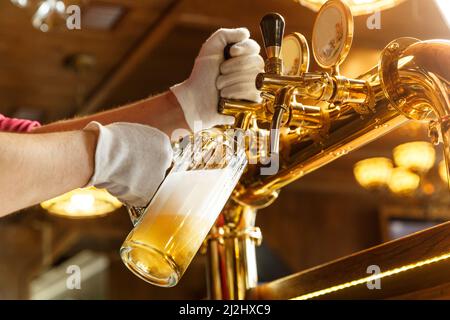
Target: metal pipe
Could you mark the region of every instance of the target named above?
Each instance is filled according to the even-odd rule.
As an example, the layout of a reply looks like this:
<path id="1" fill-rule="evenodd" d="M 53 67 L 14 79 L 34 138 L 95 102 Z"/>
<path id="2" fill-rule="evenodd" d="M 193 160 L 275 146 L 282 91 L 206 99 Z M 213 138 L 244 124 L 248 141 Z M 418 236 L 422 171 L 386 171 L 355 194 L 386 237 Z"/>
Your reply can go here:
<path id="1" fill-rule="evenodd" d="M 318 144 L 311 141 L 305 142 L 301 142 L 296 145 L 291 145 L 291 153 L 279 160 L 285 161 L 279 166 L 283 168 L 276 175 L 266 176 L 260 176 L 255 179 L 253 183 L 244 187 L 245 191 L 238 195 L 239 201 L 250 205 L 256 201 L 261 197 L 267 196 L 309 173 L 365 145 L 389 132 L 408 121 L 408 119 L 395 110 L 390 109 L 388 100 L 380 95 L 380 87 L 377 92 L 380 99 L 378 101 L 375 112 L 362 118 L 356 111 L 350 111 L 347 120 L 336 124 L 330 131 L 327 138 Z"/>
<path id="2" fill-rule="evenodd" d="M 255 245 L 257 245 L 262 241 L 260 229 L 255 227 L 256 208 L 239 205 L 231 200 L 226 206 L 207 239 L 205 244 L 207 251 L 207 270 L 208 298 L 215 300 L 240 300 L 245 299 L 246 292 L 251 288 L 256 287 L 258 283 Z"/>

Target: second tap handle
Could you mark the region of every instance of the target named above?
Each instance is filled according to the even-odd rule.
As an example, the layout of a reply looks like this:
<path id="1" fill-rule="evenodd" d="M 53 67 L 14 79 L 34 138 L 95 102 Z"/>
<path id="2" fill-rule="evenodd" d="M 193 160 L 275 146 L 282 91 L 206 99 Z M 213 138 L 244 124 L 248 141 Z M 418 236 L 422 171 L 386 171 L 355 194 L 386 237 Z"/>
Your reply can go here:
<path id="1" fill-rule="evenodd" d="M 260 23 L 260 27 L 262 34 L 268 58 L 274 57 L 278 58 L 280 53 L 282 41 L 284 36 L 285 24 L 284 18 L 280 14 L 276 13 L 270 13 L 265 15 L 262 19 Z"/>

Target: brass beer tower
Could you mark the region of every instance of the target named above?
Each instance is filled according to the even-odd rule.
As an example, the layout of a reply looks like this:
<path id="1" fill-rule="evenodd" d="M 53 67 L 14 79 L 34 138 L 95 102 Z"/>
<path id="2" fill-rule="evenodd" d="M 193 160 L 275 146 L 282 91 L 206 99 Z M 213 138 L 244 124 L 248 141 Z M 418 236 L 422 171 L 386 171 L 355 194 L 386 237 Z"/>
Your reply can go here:
<path id="1" fill-rule="evenodd" d="M 208 259 L 208 295 L 210 299 L 245 299 L 248 290 L 258 285 L 255 248 L 262 240 L 260 229 L 255 227 L 256 211 L 267 206 L 277 198 L 280 189 L 305 175 L 378 138 L 410 120 L 429 122 L 430 136 L 435 143 L 444 142 L 447 165 L 450 158 L 450 97 L 450 41 L 442 40 L 421 41 L 413 38 L 401 38 L 393 41 L 382 51 L 378 65 L 355 79 L 348 78 L 340 74 L 339 66 L 345 59 L 350 49 L 353 36 L 353 19 L 348 6 L 338 0 L 331 0 L 326 3 L 319 12 L 314 28 L 312 43 L 314 58 L 325 71 L 309 71 L 309 48 L 305 39 L 299 32 L 284 37 L 284 18 L 274 13 L 266 15 L 260 22 L 267 56 L 265 73 L 259 74 L 256 80 L 256 87 L 262 92 L 263 102 L 259 104 L 236 101 L 221 101 L 219 108 L 221 113 L 236 116 L 235 127 L 267 137 L 270 143 L 269 154 L 256 153 L 251 156 L 257 160 L 270 157 L 269 165 L 261 165 L 262 161 L 256 161 L 248 167 L 204 244 Z"/>

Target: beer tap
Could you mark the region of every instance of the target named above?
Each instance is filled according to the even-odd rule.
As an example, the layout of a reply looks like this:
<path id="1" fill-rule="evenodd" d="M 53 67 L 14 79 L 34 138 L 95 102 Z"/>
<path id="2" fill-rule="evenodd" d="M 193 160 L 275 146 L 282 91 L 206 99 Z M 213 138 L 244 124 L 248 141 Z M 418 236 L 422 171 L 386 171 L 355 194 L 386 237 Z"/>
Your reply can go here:
<path id="1" fill-rule="evenodd" d="M 265 66 L 266 74 L 280 76 L 283 72 L 283 62 L 281 58 L 282 41 L 284 36 L 285 23 L 284 19 L 280 14 L 274 13 L 269 13 L 263 17 L 260 23 L 260 27 L 263 38 L 267 58 Z M 270 129 L 270 151 L 271 161 L 275 161 L 279 153 L 280 129 L 283 125 L 283 119 L 286 113 L 290 113 L 290 101 L 294 88 L 293 86 L 285 86 L 274 92 L 267 92 L 275 97 L 273 104 L 273 114 Z"/>
<path id="2" fill-rule="evenodd" d="M 307 70 L 309 61 L 304 61 L 304 69 L 293 76 L 288 72 L 283 72 L 283 53 L 281 49 L 281 39 L 276 38 L 281 32 L 280 26 L 284 24 L 283 18 L 276 14 L 267 14 L 261 22 L 261 30 L 262 30 L 268 58 L 266 62 L 266 72 L 257 76 L 256 83 L 257 88 L 274 100 L 274 114 L 272 124 L 273 129 L 277 127 L 276 122 L 280 123 L 283 114 L 289 111 L 292 119 L 292 95 L 295 101 L 300 101 L 314 106 L 323 103 L 328 104 L 327 111 L 333 110 L 334 107 L 344 105 L 352 107 L 361 114 L 368 114 L 373 111 L 374 101 L 373 93 L 368 82 L 360 79 L 351 79 L 340 75 L 340 66 L 346 58 L 351 47 L 353 36 L 353 20 L 350 10 L 346 4 L 337 0 L 333 0 L 324 5 L 315 23 L 313 33 L 312 46 L 314 57 L 318 65 L 327 71 L 317 71 L 311 72 Z M 337 19 L 330 19 L 326 12 L 330 9 L 339 11 L 342 16 Z M 304 51 L 309 49 L 303 36 L 297 36 L 299 46 Z M 335 33 L 332 38 L 326 33 L 333 29 Z M 274 46 L 274 39 L 279 40 L 278 44 Z M 302 54 L 297 57 L 302 61 Z"/>

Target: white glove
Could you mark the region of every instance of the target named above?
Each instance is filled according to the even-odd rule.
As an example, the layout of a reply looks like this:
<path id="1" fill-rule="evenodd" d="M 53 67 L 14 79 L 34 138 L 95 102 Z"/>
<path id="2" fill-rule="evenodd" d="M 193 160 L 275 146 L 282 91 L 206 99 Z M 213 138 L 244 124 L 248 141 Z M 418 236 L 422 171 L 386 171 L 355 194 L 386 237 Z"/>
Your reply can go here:
<path id="1" fill-rule="evenodd" d="M 204 43 L 196 60 L 190 77 L 182 83 L 171 87 L 171 90 L 177 98 L 184 112 L 186 120 L 191 129 L 195 132 L 218 125 L 229 125 L 234 123 L 234 117 L 218 114 L 219 91 L 222 98 L 239 99 L 257 102 L 261 101 L 260 94 L 255 85 L 255 80 L 258 73 L 263 72 L 264 62 L 259 53 L 260 47 L 254 40 L 250 39 L 250 33 L 245 27 L 235 29 L 219 29 Z M 235 43 L 230 50 L 231 58 L 224 62 L 224 50 L 227 45 Z"/>
<path id="2" fill-rule="evenodd" d="M 146 125 L 126 123 L 116 123 L 104 126 L 96 122 L 92 122 L 83 129 L 98 131 L 98 140 L 95 155 L 95 171 L 87 186 L 92 186 L 105 189 L 124 203 L 131 206 L 140 207 L 145 207 L 165 177 L 166 170 L 171 166 L 173 153 L 169 137 L 164 133 L 155 128 Z"/>

